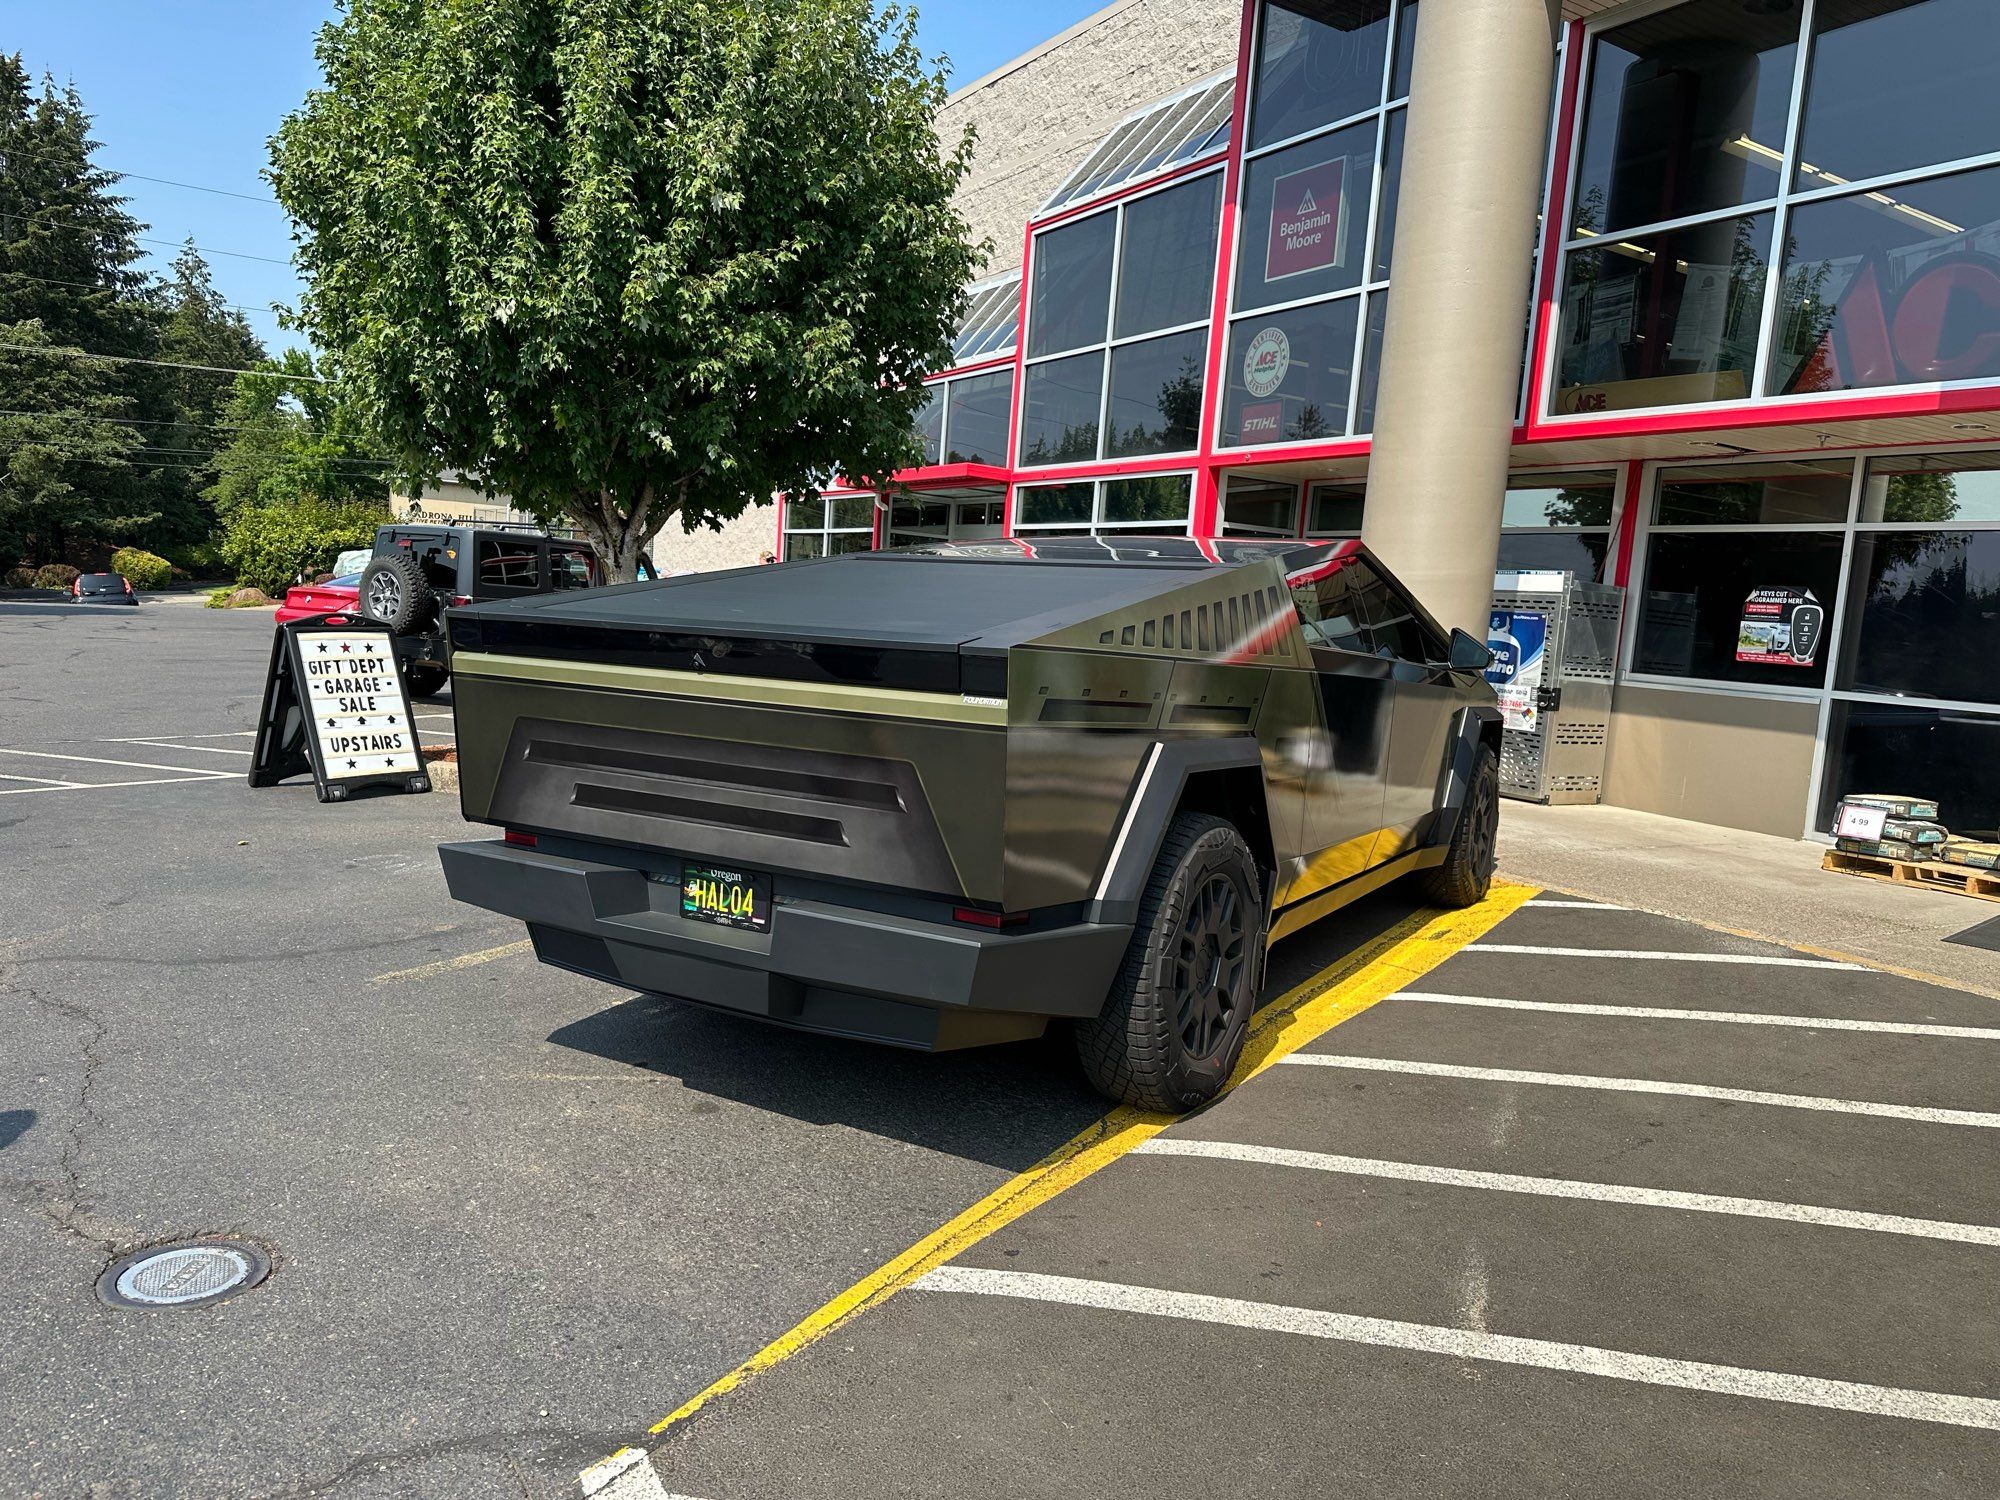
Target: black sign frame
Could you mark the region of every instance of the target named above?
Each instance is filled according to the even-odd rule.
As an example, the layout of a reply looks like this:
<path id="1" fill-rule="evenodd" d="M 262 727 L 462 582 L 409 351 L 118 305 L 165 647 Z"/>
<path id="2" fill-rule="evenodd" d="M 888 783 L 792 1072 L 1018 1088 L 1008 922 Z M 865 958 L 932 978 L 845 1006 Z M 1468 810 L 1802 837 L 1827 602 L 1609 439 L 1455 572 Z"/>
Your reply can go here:
<path id="1" fill-rule="evenodd" d="M 289 621 L 276 627 L 248 782 L 252 788 L 270 787 L 309 771 L 313 777 L 317 798 L 321 803 L 345 801 L 353 791 L 376 785 L 411 793 L 431 792 L 431 780 L 422 765 L 422 746 L 400 657 L 390 634 L 390 653 L 402 718 L 419 763 L 419 771 L 381 771 L 344 775 L 328 766 L 316 727 L 311 724 L 301 632 L 333 625 L 345 625 L 389 635 L 386 625 L 363 616 L 338 611 Z"/>

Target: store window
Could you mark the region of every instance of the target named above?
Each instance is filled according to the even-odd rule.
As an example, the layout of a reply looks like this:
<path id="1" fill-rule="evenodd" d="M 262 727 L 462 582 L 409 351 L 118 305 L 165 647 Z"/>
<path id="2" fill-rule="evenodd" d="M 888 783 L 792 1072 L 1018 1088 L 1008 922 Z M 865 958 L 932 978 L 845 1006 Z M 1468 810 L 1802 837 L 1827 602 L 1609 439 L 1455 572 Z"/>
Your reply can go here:
<path id="1" fill-rule="evenodd" d="M 1300 487 L 1296 483 L 1259 481 L 1253 479 L 1229 478 L 1223 494 L 1220 533 L 1226 536 L 1259 537 L 1292 537 L 1298 535 L 1301 503 Z"/>
<path id="2" fill-rule="evenodd" d="M 1308 536 L 1315 538 L 1358 537 L 1361 530 L 1366 490 L 1364 481 L 1319 483 L 1311 486 L 1308 495 Z"/>
<path id="3" fill-rule="evenodd" d="M 1378 101 L 1383 88 L 1385 55 L 1390 43 L 1390 0 L 1267 0 L 1260 11 L 1254 73 L 1255 93 L 1248 143 L 1254 148 L 1289 139 L 1368 109 Z"/>
<path id="4" fill-rule="evenodd" d="M 2000 168 L 1986 168 L 1900 186 L 1800 204 L 1792 210 L 1769 392 L 1783 394 L 2000 377 L 2000 261 L 1990 251 L 2000 247 Z"/>
<path id="5" fill-rule="evenodd" d="M 1647 535 L 1632 669 L 1636 674 L 1809 690 L 1825 686 L 1831 652 L 1826 638 L 1837 612 L 1847 501 L 1853 479 L 1851 462 L 1698 467 L 1663 471 Z"/>
<path id="6" fill-rule="evenodd" d="M 945 464 L 978 463 L 992 465 L 1005 465 L 1012 396 L 1012 371 L 1005 369 L 948 381 L 947 416 L 940 443 Z"/>
<path id="7" fill-rule="evenodd" d="M 1557 408 L 1567 414 L 1743 399 L 1751 390 L 1766 280 L 1766 255 L 1772 231 L 1773 215 L 1762 213 L 1629 237 L 1573 251 L 1568 259 L 1562 309 Z"/>
<path id="8" fill-rule="evenodd" d="M 1084 535 L 1127 530 L 1182 534 L 1187 532 L 1191 510 L 1192 475 L 1174 474 L 1022 486 L 1016 488 L 1014 532 L 1029 539 L 1038 534 Z"/>
<path id="9" fill-rule="evenodd" d="M 1956 381 L 2000 381 L 2000 259 L 1990 247 L 2000 226 L 2000 177 L 1989 156 L 2000 135 L 2000 7 L 1989 0 L 1823 0 L 1817 4 L 1688 0 L 1593 35 L 1568 226 L 1553 412 L 1560 415 Z"/>
<path id="10" fill-rule="evenodd" d="M 1343 438 L 1370 431 L 1404 148 L 1408 66 L 1417 7 L 1321 0 L 1273 0 L 1260 12 L 1258 65 L 1253 77 L 1251 146 L 1242 172 L 1238 248 L 1219 442 L 1227 448 Z M 1348 65 L 1362 69 L 1351 85 L 1339 82 Z"/>
<path id="11" fill-rule="evenodd" d="M 1836 699 L 1831 706 L 1816 828 L 1830 830 L 1839 798 L 1848 793 L 1910 786 L 1938 802 L 1941 818 L 1955 832 L 1986 840 L 2000 839 L 2000 780 L 1992 770 L 2000 761 L 2000 716 L 1952 708 Z"/>
<path id="12" fill-rule="evenodd" d="M 1004 501 L 997 493 L 987 499 L 940 498 L 918 494 L 905 494 L 892 501 L 889 519 L 889 545 L 893 547 L 948 540 L 972 540 L 1001 536 L 1004 528 Z"/>
<path id="13" fill-rule="evenodd" d="M 1034 249 L 1032 305 L 1020 432 L 1020 464 L 1030 466 L 1189 451 L 1197 448 L 1220 208 L 1221 174 L 1210 172 L 1037 236 Z M 1088 307 L 1057 306 L 1060 298 L 1088 299 Z"/>
<path id="14" fill-rule="evenodd" d="M 1228 382 L 1223 406 L 1222 441 L 1225 447 L 1336 439 L 1348 431 L 1348 404 L 1352 387 L 1358 299 L 1351 297 L 1238 320 L 1233 324 L 1225 372 Z"/>
<path id="15" fill-rule="evenodd" d="M 1587 581 L 1605 578 L 1616 489 L 1615 474 L 1598 472 L 1526 474 L 1510 479 L 1504 499 L 1497 565 L 1500 569 L 1530 571 L 1568 571 Z"/>
<path id="16" fill-rule="evenodd" d="M 813 500 L 789 499 L 784 503 L 783 523 L 784 533 L 783 561 L 871 550 L 875 502 L 872 493 L 821 497 Z"/>

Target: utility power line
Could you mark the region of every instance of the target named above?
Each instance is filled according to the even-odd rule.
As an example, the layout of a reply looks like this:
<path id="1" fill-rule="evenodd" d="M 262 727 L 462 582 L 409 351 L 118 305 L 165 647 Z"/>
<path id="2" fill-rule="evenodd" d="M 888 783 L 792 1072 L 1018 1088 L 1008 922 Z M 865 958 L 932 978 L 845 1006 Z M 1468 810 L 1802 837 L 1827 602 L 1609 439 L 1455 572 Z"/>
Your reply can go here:
<path id="1" fill-rule="evenodd" d="M 253 194 L 126 171 L 91 162 L 86 154 L 84 164 L 88 171 L 117 179 L 138 180 L 282 207 L 271 194 Z M 51 153 L 26 151 L 15 148 L 0 148 L 0 161 L 16 159 L 47 161 L 53 159 L 72 159 L 66 152 L 62 158 L 53 157 Z"/>
<path id="2" fill-rule="evenodd" d="M 0 275 L 10 276 L 47 285 L 75 288 L 102 293 L 127 299 L 131 294 L 123 289 L 100 284 L 45 277 L 10 268 L 0 267 Z M 214 304 L 225 309 L 248 313 L 270 314 L 280 310 L 274 303 L 258 306 L 223 303 Z"/>
<path id="3" fill-rule="evenodd" d="M 78 411 L 36 411 L 0 408 L 0 416 L 103 422 L 139 426 L 182 427 L 212 431 L 257 431 L 264 424 L 172 419 L 141 419 L 118 416 L 98 416 Z M 286 430 L 307 432 L 320 435 L 334 430 L 306 421 L 288 422 Z"/>
<path id="4" fill-rule="evenodd" d="M 288 374 L 284 372 L 212 366 L 127 356 L 110 355 L 60 347 L 0 343 L 0 353 L 20 353 L 118 363 L 231 375 L 249 374 L 278 380 L 301 381 L 326 385 L 335 383 L 324 377 Z"/>
<path id="5" fill-rule="evenodd" d="M 50 210 L 43 214 L 28 216 L 0 212 L 0 218 L 28 224 L 41 224 L 82 233 L 104 233 L 89 226 L 66 222 L 60 217 L 49 217 Z M 290 267 L 292 263 L 289 258 L 279 258 L 194 245 L 195 250 L 206 256 L 220 256 L 261 262 Z M 130 239 L 136 243 L 156 244 L 178 249 L 186 248 L 193 240 L 177 241 L 142 235 L 130 235 Z"/>

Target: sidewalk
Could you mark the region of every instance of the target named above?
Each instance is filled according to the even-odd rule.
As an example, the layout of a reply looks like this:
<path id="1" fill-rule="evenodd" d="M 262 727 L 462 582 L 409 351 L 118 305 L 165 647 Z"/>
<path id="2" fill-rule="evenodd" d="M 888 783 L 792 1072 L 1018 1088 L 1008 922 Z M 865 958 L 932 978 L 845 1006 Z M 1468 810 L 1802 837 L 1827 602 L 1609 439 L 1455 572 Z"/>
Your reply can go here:
<path id="1" fill-rule="evenodd" d="M 1606 806 L 1546 807 L 1510 800 L 1503 805 L 1499 848 L 1500 868 L 1508 876 L 1551 889 L 1763 936 L 1785 944 L 1830 950 L 1887 966 L 1941 977 L 1964 988 L 2000 1000 L 2000 953 L 1944 939 L 2000 917 L 2000 904 L 1826 872 L 1818 868 L 1825 846 Z"/>

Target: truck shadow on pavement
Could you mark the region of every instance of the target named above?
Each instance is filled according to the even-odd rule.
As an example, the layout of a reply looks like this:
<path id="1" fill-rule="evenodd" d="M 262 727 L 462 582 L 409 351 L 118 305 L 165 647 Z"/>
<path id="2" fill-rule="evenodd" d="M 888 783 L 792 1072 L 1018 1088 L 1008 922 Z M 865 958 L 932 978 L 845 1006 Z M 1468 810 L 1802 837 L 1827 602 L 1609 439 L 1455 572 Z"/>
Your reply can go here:
<path id="1" fill-rule="evenodd" d="M 641 994 L 557 1029 L 547 1039 L 557 1045 L 678 1080 L 689 1090 L 816 1125 L 839 1125 L 1014 1171 L 1025 1170 L 1098 1119 L 1112 1106 L 1088 1087 L 1076 1065 L 1068 1028 L 1058 1023 L 1034 1041 L 934 1055 L 795 1031 L 664 997 Z M 1274 947 L 1260 1006 L 1291 991 L 1422 908 L 1414 893 L 1393 888 L 1363 899 Z"/>

